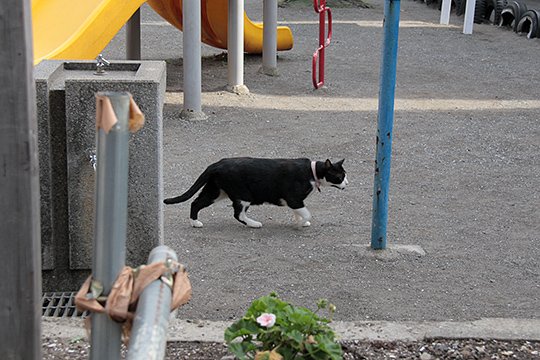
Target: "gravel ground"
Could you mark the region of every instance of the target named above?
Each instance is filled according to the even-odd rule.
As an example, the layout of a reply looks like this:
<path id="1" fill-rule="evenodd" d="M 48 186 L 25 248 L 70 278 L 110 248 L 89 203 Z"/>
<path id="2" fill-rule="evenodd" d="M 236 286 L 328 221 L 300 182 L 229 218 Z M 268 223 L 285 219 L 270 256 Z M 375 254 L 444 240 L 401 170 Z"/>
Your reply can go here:
<path id="1" fill-rule="evenodd" d="M 472 320 L 484 317 L 540 318 L 539 222 L 540 156 L 538 122 L 538 98 L 534 79 L 540 78 L 540 43 L 489 25 L 475 25 L 474 36 L 461 35 L 461 19 L 451 18 L 452 28 L 438 26 L 439 12 L 418 2 L 402 1 L 395 130 L 388 236 L 392 243 L 420 245 L 426 252 L 426 256 L 377 257 L 362 250 L 369 241 L 381 36 L 382 1 L 373 0 L 371 9 L 334 9 L 334 38 L 327 54 L 326 88 L 314 92 L 311 85 L 310 60 L 317 43 L 314 9 L 280 9 L 279 19 L 289 23 L 295 35 L 295 49 L 279 55 L 280 78 L 259 75 L 260 56 L 245 56 L 245 80 L 252 94 L 242 97 L 223 91 L 227 82 L 227 66 L 222 52 L 203 46 L 203 108 L 209 119 L 196 122 L 180 120 L 182 86 L 180 34 L 143 7 L 143 58 L 167 60 L 167 96 L 164 112 L 164 188 L 166 198 L 184 191 L 208 164 L 226 156 L 309 157 L 315 159 L 347 159 L 345 165 L 352 182 L 345 192 L 327 190 L 310 198 L 307 204 L 313 214 L 313 227 L 300 231 L 291 226 L 290 212 L 270 206 L 250 209 L 252 217 L 263 222 L 263 228 L 255 230 L 240 226 L 232 217 L 232 210 L 224 205 L 214 206 L 201 214 L 205 229 L 191 229 L 187 221 L 188 205 L 165 208 L 165 243 L 177 251 L 180 261 L 187 265 L 193 286 L 193 300 L 178 312 L 181 319 L 233 320 L 242 315 L 252 299 L 276 290 L 285 300 L 307 306 L 324 297 L 337 305 L 336 320 Z M 540 344 L 521 341 L 431 340 L 420 342 L 344 342 L 345 359 L 539 359 Z M 169 359 L 219 359 L 228 353 L 222 343 L 169 343 Z M 88 342 L 44 339 L 44 359 L 71 359 L 88 358 Z M 118 34 L 105 54 L 108 59 L 123 58 L 123 34 Z M 245 8 L 251 12 L 255 1 L 248 1 Z"/>
<path id="2" fill-rule="evenodd" d="M 326 54 L 326 87 L 315 92 L 311 84 L 311 57 L 317 45 L 317 17 L 311 7 L 280 8 L 278 18 L 293 29 L 295 48 L 279 54 L 280 77 L 260 75 L 261 57 L 246 55 L 244 79 L 251 93 L 241 97 L 226 91 L 227 77 L 226 57 L 221 50 L 203 46 L 203 110 L 209 118 L 200 122 L 179 119 L 183 98 L 181 33 L 167 24 L 146 6 L 142 10 L 143 59 L 167 60 L 167 90 L 164 112 L 163 182 L 165 198 L 184 192 L 209 163 L 231 156 L 298 157 L 339 160 L 344 157 L 350 183 L 345 191 L 324 190 L 305 201 L 313 216 L 312 228 L 297 230 L 291 225 L 292 214 L 287 209 L 268 206 L 250 207 L 250 216 L 264 224 L 261 229 L 245 228 L 232 217 L 232 208 L 224 202 L 201 211 L 202 230 L 189 227 L 189 203 L 164 207 L 164 243 L 174 249 L 188 269 L 193 286 L 193 301 L 178 311 L 181 319 L 233 320 L 241 316 L 253 299 L 274 291 L 284 299 L 307 307 L 324 297 L 337 305 L 336 320 L 388 320 L 392 321 L 471 320 L 488 317 L 507 318 L 540 318 L 540 246 L 539 200 L 540 196 L 540 135 L 538 125 L 539 103 L 534 79 L 540 78 L 540 42 L 488 24 L 476 24 L 472 37 L 461 34 L 462 19 L 452 15 L 450 27 L 438 25 L 440 12 L 419 2 L 401 1 L 399 45 L 388 233 L 389 244 L 417 245 L 426 251 L 426 256 L 379 257 L 365 251 L 370 235 L 380 53 L 382 38 L 383 0 L 371 0 L 372 8 L 334 8 L 333 41 Z M 125 36 L 121 32 L 104 52 L 108 59 L 123 59 Z M 261 0 L 246 1 L 246 12 L 255 20 L 261 20 Z"/>
<path id="3" fill-rule="evenodd" d="M 367 359 L 371 360 L 396 359 L 419 359 L 423 360 L 438 359 L 540 359 L 540 342 L 516 341 L 477 340 L 472 339 L 466 340 L 450 340 L 438 339 L 418 342 L 371 342 L 353 341 L 343 342 L 342 347 L 344 351 L 343 359 L 348 360 Z M 221 343 L 201 342 L 174 342 L 167 345 L 166 359 L 206 360 L 217 359 L 230 355 L 225 345 Z M 83 340 L 67 341 L 56 338 L 45 338 L 43 344 L 43 360 L 80 359 L 87 359 L 89 354 L 89 343 Z M 123 348 L 123 359 L 127 353 Z"/>

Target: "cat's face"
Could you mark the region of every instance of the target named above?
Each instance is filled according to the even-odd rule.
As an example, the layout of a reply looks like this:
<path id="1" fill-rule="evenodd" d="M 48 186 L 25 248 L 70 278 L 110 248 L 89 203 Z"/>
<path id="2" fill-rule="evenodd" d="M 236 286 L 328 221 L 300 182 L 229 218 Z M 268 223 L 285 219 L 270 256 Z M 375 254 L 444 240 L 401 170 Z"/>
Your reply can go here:
<path id="1" fill-rule="evenodd" d="M 335 187 L 342 190 L 348 185 L 348 181 L 346 176 L 346 172 L 343 167 L 344 159 L 334 164 L 333 164 L 327 159 L 325 163 L 325 173 L 323 181 L 326 185 L 330 186 Z"/>

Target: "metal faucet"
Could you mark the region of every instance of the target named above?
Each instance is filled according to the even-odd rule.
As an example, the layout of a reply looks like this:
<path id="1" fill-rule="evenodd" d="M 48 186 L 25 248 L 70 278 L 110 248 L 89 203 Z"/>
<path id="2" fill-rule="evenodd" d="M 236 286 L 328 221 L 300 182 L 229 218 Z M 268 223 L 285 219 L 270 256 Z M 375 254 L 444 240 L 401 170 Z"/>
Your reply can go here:
<path id="1" fill-rule="evenodd" d="M 106 74 L 105 67 L 110 65 L 110 62 L 104 58 L 102 54 L 99 54 L 96 59 L 96 72 L 93 74 L 98 75 L 102 75 Z"/>
<path id="2" fill-rule="evenodd" d="M 90 163 L 94 170 L 95 171 L 96 171 L 97 165 L 97 156 L 96 149 L 94 148 L 90 148 L 86 150 L 86 152 L 89 158 Z"/>

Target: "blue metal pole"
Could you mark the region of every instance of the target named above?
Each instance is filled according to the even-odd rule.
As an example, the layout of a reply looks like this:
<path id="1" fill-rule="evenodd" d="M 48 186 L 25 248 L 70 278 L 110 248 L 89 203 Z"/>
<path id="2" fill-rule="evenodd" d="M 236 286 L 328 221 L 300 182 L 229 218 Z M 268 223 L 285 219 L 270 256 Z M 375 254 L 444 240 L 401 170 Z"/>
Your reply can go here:
<path id="1" fill-rule="evenodd" d="M 394 109 L 394 101 L 396 78 L 397 56 L 399 24 L 400 0 L 385 0 L 383 29 L 384 33 L 382 56 L 380 71 L 380 83 L 378 117 L 378 125 L 376 141 L 376 155 L 374 185 L 372 220 L 371 248 L 375 250 L 386 249 L 388 213 L 388 197 L 390 178 L 391 151 Z"/>

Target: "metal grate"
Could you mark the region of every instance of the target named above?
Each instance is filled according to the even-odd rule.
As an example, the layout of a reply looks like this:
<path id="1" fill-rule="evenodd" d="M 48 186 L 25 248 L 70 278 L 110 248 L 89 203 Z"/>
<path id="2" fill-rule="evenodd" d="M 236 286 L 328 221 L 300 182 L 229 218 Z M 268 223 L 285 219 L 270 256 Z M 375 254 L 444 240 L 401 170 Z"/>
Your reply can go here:
<path id="1" fill-rule="evenodd" d="M 42 297 L 42 316 L 53 317 L 73 318 L 74 317 L 85 317 L 88 315 L 88 311 L 81 312 L 76 309 L 75 302 L 75 292 L 52 292 L 48 293 L 44 293 Z"/>

